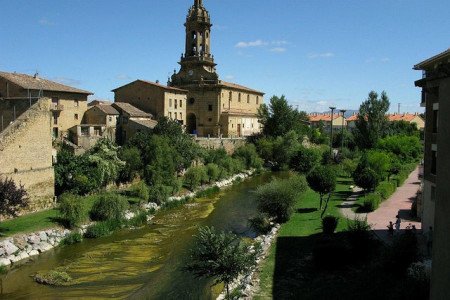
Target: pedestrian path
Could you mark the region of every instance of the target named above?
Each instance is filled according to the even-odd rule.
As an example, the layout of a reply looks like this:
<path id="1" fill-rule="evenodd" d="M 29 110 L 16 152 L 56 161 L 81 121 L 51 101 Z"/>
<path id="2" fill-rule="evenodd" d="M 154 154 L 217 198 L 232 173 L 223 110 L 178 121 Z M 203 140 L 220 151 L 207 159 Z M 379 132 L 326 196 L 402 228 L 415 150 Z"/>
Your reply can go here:
<path id="1" fill-rule="evenodd" d="M 395 223 L 397 214 L 401 219 L 401 230 L 410 225 L 414 225 L 419 233 L 421 229 L 421 223 L 411 218 L 410 213 L 413 200 L 416 196 L 420 183 L 418 176 L 419 170 L 417 167 L 409 176 L 403 185 L 397 189 L 395 193 L 388 199 L 382 203 L 378 209 L 370 213 L 356 213 L 352 210 L 359 195 L 361 189 L 357 187 L 353 188 L 353 194 L 345 201 L 340 206 L 340 211 L 343 216 L 351 220 L 358 219 L 362 220 L 366 219 L 374 232 L 378 237 L 387 242 L 390 240 L 387 228 L 390 220 Z"/>

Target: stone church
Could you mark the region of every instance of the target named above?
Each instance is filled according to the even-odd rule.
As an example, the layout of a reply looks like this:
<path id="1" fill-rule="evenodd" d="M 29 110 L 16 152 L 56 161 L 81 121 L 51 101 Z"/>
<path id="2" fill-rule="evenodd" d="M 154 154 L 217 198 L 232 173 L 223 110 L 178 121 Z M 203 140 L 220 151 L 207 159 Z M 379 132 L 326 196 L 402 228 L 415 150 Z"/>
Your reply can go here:
<path id="1" fill-rule="evenodd" d="M 186 33 L 185 53 L 181 57 L 180 63 L 181 67 L 178 73 L 174 73 L 167 85 L 188 91 L 186 110 L 186 129 L 188 133 L 200 136 L 210 136 L 214 137 L 221 136 L 227 137 L 234 136 L 248 136 L 260 132 L 261 128 L 256 115 L 259 107 L 263 102 L 264 93 L 240 85 L 222 81 L 216 71 L 216 65 L 211 49 L 211 19 L 209 13 L 203 5 L 202 0 L 196 0 L 189 10 L 185 23 Z"/>

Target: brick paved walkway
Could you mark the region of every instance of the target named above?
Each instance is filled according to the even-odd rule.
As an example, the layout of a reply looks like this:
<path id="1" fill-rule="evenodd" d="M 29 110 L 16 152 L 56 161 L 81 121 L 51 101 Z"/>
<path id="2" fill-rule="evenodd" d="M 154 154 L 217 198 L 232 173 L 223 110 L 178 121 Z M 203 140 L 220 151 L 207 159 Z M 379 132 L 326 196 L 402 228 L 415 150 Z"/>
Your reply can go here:
<path id="1" fill-rule="evenodd" d="M 341 213 L 348 219 L 352 220 L 356 218 L 363 220 L 367 218 L 367 223 L 371 225 L 373 231 L 378 237 L 387 242 L 391 240 L 386 227 L 391 220 L 395 224 L 397 214 L 399 214 L 402 221 L 400 229 L 405 229 L 410 224 L 415 225 L 418 232 L 421 232 L 421 223 L 413 220 L 410 216 L 411 205 L 418 189 L 420 184 L 418 177 L 419 168 L 416 168 L 409 176 L 403 185 L 397 189 L 395 193 L 390 198 L 383 202 L 377 210 L 368 214 L 364 213 L 357 214 L 351 210 L 358 195 L 361 190 L 357 187 L 353 189 L 354 194 L 341 204 Z"/>

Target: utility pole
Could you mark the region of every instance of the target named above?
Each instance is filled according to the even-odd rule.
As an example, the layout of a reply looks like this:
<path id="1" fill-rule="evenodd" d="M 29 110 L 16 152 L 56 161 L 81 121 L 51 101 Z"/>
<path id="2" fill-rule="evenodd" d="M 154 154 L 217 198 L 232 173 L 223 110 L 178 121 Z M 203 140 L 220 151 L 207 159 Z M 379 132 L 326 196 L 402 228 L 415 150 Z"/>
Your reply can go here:
<path id="1" fill-rule="evenodd" d="M 333 124 L 334 114 L 334 110 L 337 108 L 335 107 L 329 107 L 331 111 L 331 119 L 330 123 L 331 129 L 330 146 L 330 158 L 333 157 Z"/>
<path id="2" fill-rule="evenodd" d="M 401 108 L 401 103 L 398 103 L 398 113 L 400 116 Z"/>
<path id="3" fill-rule="evenodd" d="M 345 112 L 348 110 L 342 109 L 340 111 L 342 114 L 342 124 L 341 141 L 341 152 L 344 147 L 344 130 L 345 116 Z"/>

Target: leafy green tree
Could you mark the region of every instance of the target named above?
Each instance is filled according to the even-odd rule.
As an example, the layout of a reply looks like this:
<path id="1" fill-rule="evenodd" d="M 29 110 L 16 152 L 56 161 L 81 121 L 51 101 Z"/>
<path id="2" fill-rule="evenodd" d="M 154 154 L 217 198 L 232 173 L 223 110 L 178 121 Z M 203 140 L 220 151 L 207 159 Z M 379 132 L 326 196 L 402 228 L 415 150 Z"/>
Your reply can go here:
<path id="1" fill-rule="evenodd" d="M 118 154 L 118 147 L 113 142 L 108 139 L 100 139 L 97 143 L 87 154 L 89 162 L 90 162 L 93 168 L 97 169 L 99 177 L 99 181 L 102 186 L 104 186 L 112 182 L 114 182 L 118 179 L 121 169 L 125 166 L 125 162 L 119 159 Z"/>
<path id="2" fill-rule="evenodd" d="M 310 172 L 319 162 L 321 157 L 320 151 L 318 150 L 301 146 L 297 152 L 293 156 L 290 163 L 291 168 L 298 172 L 306 174 Z"/>
<path id="3" fill-rule="evenodd" d="M 194 190 L 202 184 L 207 183 L 209 179 L 208 176 L 206 167 L 202 166 L 197 166 L 195 167 L 190 167 L 187 171 L 184 176 L 184 185 L 191 190 Z"/>
<path id="4" fill-rule="evenodd" d="M 359 165 L 353 174 L 353 179 L 356 185 L 362 188 L 365 192 L 369 192 L 374 190 L 377 186 L 379 182 L 379 177 L 374 170 L 373 170 L 369 167 L 359 167 Z"/>
<path id="5" fill-rule="evenodd" d="M 366 154 L 366 158 L 368 167 L 372 169 L 377 175 L 378 177 L 378 181 L 382 181 L 384 180 L 388 177 L 391 166 L 391 161 L 392 159 L 387 153 L 375 150 L 369 150 Z M 361 159 L 364 160 L 364 157 Z"/>
<path id="6" fill-rule="evenodd" d="M 417 124 L 408 122 L 402 120 L 400 121 L 396 121 L 390 122 L 389 126 L 387 130 L 387 134 L 392 136 L 395 135 L 414 136 L 419 137 L 420 133 L 419 128 L 418 130 Z"/>
<path id="7" fill-rule="evenodd" d="M 242 160 L 245 165 L 247 169 L 252 168 L 259 169 L 262 167 L 263 163 L 262 159 L 259 156 L 256 150 L 256 148 L 254 144 L 245 144 L 245 145 L 238 147 L 234 152 L 232 156 L 234 158 Z"/>
<path id="8" fill-rule="evenodd" d="M 367 100 L 362 103 L 360 107 L 357 121 L 356 121 L 355 139 L 361 149 L 370 149 L 375 147 L 379 139 L 383 137 L 387 130 L 388 126 L 388 121 L 386 117 L 386 114 L 389 109 L 390 103 L 387 93 L 383 91 L 380 98 L 376 92 L 371 91 Z"/>
<path id="9" fill-rule="evenodd" d="M 327 166 L 316 166 L 307 176 L 307 181 L 311 189 L 320 194 L 320 203 L 319 208 L 322 212 L 321 216 L 322 218 L 328 206 L 329 201 L 332 194 L 336 188 L 336 175 L 334 171 L 331 167 Z M 325 201 L 325 206 L 322 211 L 322 206 L 323 201 Z"/>
<path id="10" fill-rule="evenodd" d="M 281 137 L 281 136 L 277 137 L 274 141 L 273 150 L 273 160 L 276 165 L 276 169 L 288 169 L 292 158 L 297 152 L 301 147 L 301 143 L 299 142 L 299 138 L 298 134 L 294 131 L 288 131 L 285 135 Z"/>
<path id="11" fill-rule="evenodd" d="M 268 105 L 265 104 L 261 105 L 258 111 L 258 117 L 259 121 L 263 126 L 263 134 L 266 136 L 278 137 L 284 135 L 290 131 L 294 131 L 298 134 L 304 135 L 307 131 L 306 121 L 308 121 L 308 117 L 306 113 L 295 110 L 292 106 L 288 104 L 287 100 L 284 95 L 280 97 L 274 96 L 270 100 Z"/>
<path id="12" fill-rule="evenodd" d="M 140 150 L 135 147 L 123 147 L 119 153 L 119 158 L 126 163 L 124 167 L 123 166 L 121 173 L 121 177 L 120 175 L 122 181 L 131 181 L 135 178 L 142 173 L 143 165 Z"/>
<path id="13" fill-rule="evenodd" d="M 392 153 L 397 157 L 399 161 L 405 163 L 409 162 L 413 162 L 420 158 L 422 154 L 422 146 L 418 137 L 416 136 L 410 136 L 399 135 L 395 136 L 389 136 L 378 141 L 377 148 Z"/>
<path id="14" fill-rule="evenodd" d="M 235 235 L 231 233 L 218 232 L 212 227 L 201 227 L 198 233 L 195 237 L 195 243 L 193 247 L 190 251 L 189 260 L 185 267 L 185 270 L 192 273 L 197 277 L 214 278 L 215 284 L 220 283 L 224 283 L 226 287 L 227 297 L 229 300 L 229 284 L 241 274 L 248 272 L 251 268 L 255 266 L 258 253 L 255 248 L 245 244 Z"/>
<path id="15" fill-rule="evenodd" d="M 210 183 L 215 181 L 219 179 L 220 175 L 220 170 L 219 166 L 213 163 L 209 163 L 211 164 L 206 165 L 207 177 L 208 175 L 209 181 Z"/>
<path id="16" fill-rule="evenodd" d="M 28 195 L 23 185 L 16 185 L 12 178 L 7 178 L 1 179 L 0 177 L 0 214 L 5 215 L 17 216 L 17 214 L 20 210 L 28 205 Z"/>
<path id="17" fill-rule="evenodd" d="M 84 205 L 79 196 L 68 193 L 61 195 L 60 199 L 59 210 L 62 218 L 65 222 L 68 228 L 72 228 L 76 227 L 80 225 L 87 220 L 88 216 L 88 212 Z"/>

